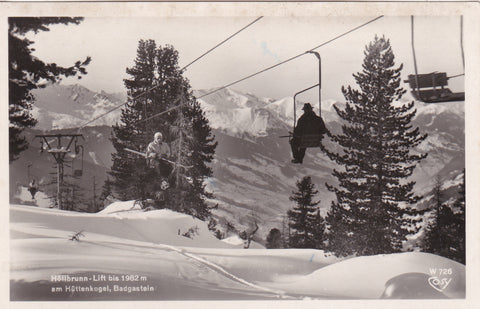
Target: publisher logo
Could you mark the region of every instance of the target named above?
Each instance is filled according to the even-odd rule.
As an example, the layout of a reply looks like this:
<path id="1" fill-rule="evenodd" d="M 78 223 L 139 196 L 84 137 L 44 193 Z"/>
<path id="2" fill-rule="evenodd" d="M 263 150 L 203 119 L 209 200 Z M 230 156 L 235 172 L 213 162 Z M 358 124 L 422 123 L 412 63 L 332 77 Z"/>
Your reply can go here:
<path id="1" fill-rule="evenodd" d="M 452 280 L 451 276 L 453 273 L 452 268 L 444 269 L 431 268 L 430 273 L 431 277 L 428 278 L 428 281 L 431 287 L 440 292 L 443 292 L 448 286 Z"/>

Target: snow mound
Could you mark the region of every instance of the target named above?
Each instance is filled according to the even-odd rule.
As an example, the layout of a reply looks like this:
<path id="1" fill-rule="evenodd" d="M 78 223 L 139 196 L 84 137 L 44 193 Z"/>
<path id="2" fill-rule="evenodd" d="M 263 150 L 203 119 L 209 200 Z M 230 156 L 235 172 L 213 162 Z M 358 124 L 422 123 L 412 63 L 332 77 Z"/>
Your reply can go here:
<path id="1" fill-rule="evenodd" d="M 382 297 L 389 298 L 415 298 L 415 295 L 405 285 L 415 283 L 416 289 L 415 293 L 430 298 L 438 298 L 442 297 L 453 298 L 465 298 L 465 266 L 449 259 L 432 254 L 416 252 L 357 257 L 342 261 L 325 267 L 297 280 L 294 285 L 303 291 L 308 291 L 314 294 L 337 296 L 340 290 L 344 296 L 356 298 L 378 298 Z M 436 282 L 434 278 L 441 280 L 446 279 L 450 283 L 434 287 Z M 416 273 L 417 275 L 406 276 L 406 274 Z M 312 282 L 317 283 L 312 286 Z"/>
<path id="2" fill-rule="evenodd" d="M 235 246 L 244 248 L 245 240 L 241 239 L 238 235 L 234 235 L 221 240 L 226 243 Z M 254 249 L 264 249 L 265 247 L 258 243 L 254 241 L 252 241 L 249 247 L 249 248 Z"/>
<path id="3" fill-rule="evenodd" d="M 35 207 L 12 205 L 11 210 L 11 228 L 15 234 L 26 234 L 38 237 L 51 237 L 55 235 L 66 238 L 74 232 L 82 231 L 86 239 L 94 241 L 102 241 L 106 240 L 115 242 L 138 241 L 164 245 L 188 247 L 223 248 L 236 248 L 219 240 L 208 229 L 207 223 L 191 216 L 166 209 L 144 211 L 132 201 L 122 201 L 113 203 L 100 212 L 95 214 L 70 212 L 56 209 L 43 209 Z M 40 224 L 31 224 L 27 222 L 37 222 Z"/>
<path id="4" fill-rule="evenodd" d="M 176 300 L 197 299 L 255 299 L 260 296 L 274 297 L 293 296 L 318 299 L 329 298 L 345 299 L 354 298 L 465 298 L 465 266 L 445 258 L 427 253 L 404 253 L 339 259 L 320 250 L 306 249 L 258 249 L 244 250 L 232 244 L 242 244 L 238 236 L 221 241 L 214 237 L 204 222 L 190 216 L 167 209 L 144 211 L 135 207 L 133 201 L 111 203 L 102 213 L 78 213 L 60 210 L 16 205 L 10 205 L 11 268 L 10 274 L 14 290 L 30 294 L 28 288 L 45 288 L 49 292 L 54 284 L 51 280 L 51 275 L 66 274 L 73 276 L 97 274 L 143 274 L 150 285 L 159 287 L 151 299 Z M 83 237 L 78 241 L 71 241 L 72 234 L 82 231 Z M 118 300 L 114 294 L 102 294 L 99 299 Z M 71 300 L 71 294 L 64 294 L 61 299 Z M 46 299 L 54 299 L 55 295 L 47 293 Z M 95 296 L 85 294 L 85 300 Z"/>
<path id="5" fill-rule="evenodd" d="M 109 214 L 130 210 L 141 210 L 141 207 L 133 201 L 118 201 L 111 204 L 106 207 L 101 211 L 99 213 L 105 214 Z"/>
<path id="6" fill-rule="evenodd" d="M 242 239 L 237 235 L 233 235 L 233 236 L 228 237 L 224 239 L 222 239 L 223 242 L 236 246 L 243 246 L 244 240 Z"/>
<path id="7" fill-rule="evenodd" d="M 434 288 L 430 289 L 426 289 L 425 286 L 428 284 L 430 276 L 426 274 L 422 273 L 406 273 L 395 277 L 387 281 L 385 285 L 385 289 L 381 297 L 385 299 L 404 299 L 408 298 L 413 299 L 441 299 L 448 298 L 442 292 Z"/>

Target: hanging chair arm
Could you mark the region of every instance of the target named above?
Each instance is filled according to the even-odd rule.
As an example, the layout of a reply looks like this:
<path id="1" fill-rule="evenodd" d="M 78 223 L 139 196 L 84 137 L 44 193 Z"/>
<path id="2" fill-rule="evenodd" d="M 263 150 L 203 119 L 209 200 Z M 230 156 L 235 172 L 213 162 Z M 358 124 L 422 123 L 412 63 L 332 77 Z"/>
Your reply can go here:
<path id="1" fill-rule="evenodd" d="M 294 94 L 293 100 L 294 106 L 294 129 L 296 126 L 296 96 L 300 94 L 316 87 L 319 87 L 320 85 L 321 84 L 316 84 L 312 86 L 302 90 Z"/>

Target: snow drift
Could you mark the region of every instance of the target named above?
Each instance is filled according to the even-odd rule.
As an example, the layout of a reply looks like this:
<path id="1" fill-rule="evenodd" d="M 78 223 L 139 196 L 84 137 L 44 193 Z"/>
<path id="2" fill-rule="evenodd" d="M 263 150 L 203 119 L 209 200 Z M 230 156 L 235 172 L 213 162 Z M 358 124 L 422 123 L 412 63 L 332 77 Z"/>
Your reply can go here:
<path id="1" fill-rule="evenodd" d="M 15 205 L 10 207 L 11 253 L 11 300 L 226 300 L 358 298 L 465 298 L 465 266 L 447 259 L 426 253 L 405 253 L 341 259 L 325 254 L 322 250 L 304 249 L 245 249 L 230 238 L 230 244 L 215 238 L 207 228 L 206 223 L 192 217 L 165 209 L 145 212 L 135 205 L 133 201 L 114 203 L 98 214 L 75 213 L 53 209 Z M 72 284 L 54 282 L 63 275 L 67 278 L 85 278 L 89 282 L 75 283 L 80 291 L 70 292 Z M 110 278 L 132 277 L 141 278 L 136 282 L 117 282 Z M 448 270 L 449 274 L 440 276 L 440 270 Z M 76 241 L 71 238 L 76 233 L 81 233 Z M 442 283 L 444 279 L 448 279 L 448 284 Z"/>

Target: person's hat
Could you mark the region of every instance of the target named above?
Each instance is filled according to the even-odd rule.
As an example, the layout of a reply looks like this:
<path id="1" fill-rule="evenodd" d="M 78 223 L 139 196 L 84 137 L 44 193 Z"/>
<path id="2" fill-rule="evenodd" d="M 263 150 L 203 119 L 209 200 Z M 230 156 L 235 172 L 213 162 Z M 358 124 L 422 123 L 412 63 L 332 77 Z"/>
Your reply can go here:
<path id="1" fill-rule="evenodd" d="M 310 103 L 305 103 L 302 109 L 303 110 L 311 110 L 309 111 L 313 110 L 313 108 Z"/>
<path id="2" fill-rule="evenodd" d="M 161 132 L 156 132 L 154 135 L 155 140 L 157 137 L 163 138 L 163 136 Z"/>

